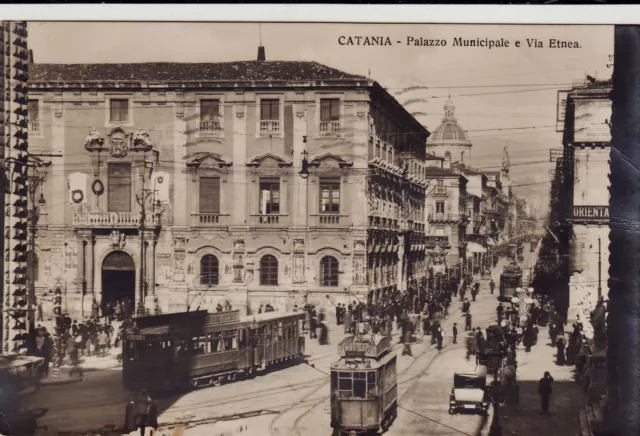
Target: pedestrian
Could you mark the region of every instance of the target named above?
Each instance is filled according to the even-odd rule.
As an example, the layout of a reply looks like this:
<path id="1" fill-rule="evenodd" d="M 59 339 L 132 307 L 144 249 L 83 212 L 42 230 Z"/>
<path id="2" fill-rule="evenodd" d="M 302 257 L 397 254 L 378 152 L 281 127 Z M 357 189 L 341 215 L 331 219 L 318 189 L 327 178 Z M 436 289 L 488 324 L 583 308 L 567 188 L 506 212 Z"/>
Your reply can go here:
<path id="1" fill-rule="evenodd" d="M 329 344 L 328 337 L 328 328 L 325 321 L 324 317 L 321 317 L 320 323 L 320 331 L 319 344 L 322 345 L 327 345 Z"/>
<path id="2" fill-rule="evenodd" d="M 547 414 L 549 413 L 549 407 L 550 397 L 552 393 L 552 382 L 554 381 L 549 372 L 545 372 L 544 377 L 540 379 L 538 388 L 538 392 L 541 398 L 541 405 L 542 413 Z"/>
<path id="3" fill-rule="evenodd" d="M 317 313 L 314 306 L 311 306 L 310 311 L 310 339 L 317 339 Z"/>
<path id="4" fill-rule="evenodd" d="M 472 317 L 471 313 L 468 312 L 465 317 L 465 331 L 468 331 L 472 329 L 471 324 L 472 326 Z"/>
<path id="5" fill-rule="evenodd" d="M 403 338 L 404 346 L 402 354 L 404 357 L 404 355 L 408 356 L 412 356 L 411 343 L 411 329 L 407 326 L 403 325 Z"/>
<path id="6" fill-rule="evenodd" d="M 347 334 L 351 332 L 352 313 L 351 306 L 349 306 L 348 310 L 345 312 L 344 317 L 344 333 Z"/>
<path id="7" fill-rule="evenodd" d="M 232 306 L 229 300 L 225 300 L 224 309 L 225 312 L 231 311 L 232 310 Z"/>
<path id="8" fill-rule="evenodd" d="M 556 360 L 557 365 L 564 366 L 566 361 L 565 358 L 565 345 L 563 337 L 559 338 L 556 344 L 557 351 Z"/>
<path id="9" fill-rule="evenodd" d="M 102 329 L 99 334 L 98 337 L 98 350 L 99 356 L 104 357 L 106 353 L 106 349 L 108 340 L 108 335 L 105 330 L 106 329 Z"/>
<path id="10" fill-rule="evenodd" d="M 457 333 L 458 335 L 457 323 L 454 323 L 453 326 L 453 344 L 457 344 Z"/>
<path id="11" fill-rule="evenodd" d="M 443 337 L 444 333 L 441 327 L 438 327 L 437 334 L 437 349 L 440 351 L 442 349 L 443 343 Z"/>
<path id="12" fill-rule="evenodd" d="M 218 303 L 216 307 L 216 312 L 219 313 L 223 312 L 224 309 L 223 308 L 222 304 Z"/>
<path id="13" fill-rule="evenodd" d="M 501 302 L 496 309 L 497 315 L 498 324 L 500 324 L 501 323 L 504 311 L 504 307 Z"/>
<path id="14" fill-rule="evenodd" d="M 136 418 L 135 423 L 136 427 L 134 429 L 140 429 L 141 436 L 144 436 L 146 427 L 151 427 L 154 433 L 158 429 L 157 416 L 157 407 L 154 402 L 148 394 L 146 390 L 142 389 L 138 395 L 134 403 L 135 412 Z"/>
<path id="15" fill-rule="evenodd" d="M 37 321 L 43 321 L 43 308 L 42 303 L 40 300 L 37 305 Z"/>
<path id="16" fill-rule="evenodd" d="M 495 288 L 495 283 L 493 279 L 491 279 L 489 284 L 490 288 L 490 292 L 493 296 Z"/>
<path id="17" fill-rule="evenodd" d="M 98 302 L 94 299 L 92 305 L 91 318 L 95 320 L 96 319 L 98 319 L 100 315 L 99 310 L 99 306 Z"/>

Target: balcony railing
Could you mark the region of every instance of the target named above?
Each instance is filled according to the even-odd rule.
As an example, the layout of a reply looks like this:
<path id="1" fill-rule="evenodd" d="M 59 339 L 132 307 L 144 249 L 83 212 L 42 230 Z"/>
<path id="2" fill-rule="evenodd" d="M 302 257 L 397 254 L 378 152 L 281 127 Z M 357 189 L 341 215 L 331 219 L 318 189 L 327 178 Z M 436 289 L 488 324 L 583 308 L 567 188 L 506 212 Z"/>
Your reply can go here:
<path id="1" fill-rule="evenodd" d="M 196 213 L 192 215 L 192 225 L 197 226 L 223 226 L 228 225 L 229 218 L 229 214 L 205 213 Z"/>
<path id="2" fill-rule="evenodd" d="M 260 133 L 262 134 L 275 133 L 279 133 L 280 131 L 280 121 L 278 120 L 263 120 L 261 121 L 260 122 Z"/>
<path id="3" fill-rule="evenodd" d="M 203 132 L 218 132 L 222 130 L 222 127 L 220 121 L 216 120 L 212 121 L 201 121 L 200 124 L 200 131 Z"/>
<path id="4" fill-rule="evenodd" d="M 252 215 L 252 221 L 254 225 L 263 226 L 275 226 L 286 225 L 287 221 L 288 215 L 284 214 L 261 214 L 257 215 Z"/>
<path id="5" fill-rule="evenodd" d="M 322 226 L 344 226 L 348 225 L 347 220 L 349 216 L 348 215 L 330 214 L 322 214 L 320 215 L 312 215 L 313 221 L 315 225 Z"/>
<path id="6" fill-rule="evenodd" d="M 88 213 L 76 213 L 73 217 L 73 226 L 100 227 L 121 227 L 136 228 L 140 226 L 140 212 L 90 212 Z M 148 213 L 145 218 L 145 226 L 154 226 L 162 224 L 162 218 L 155 214 Z"/>
<path id="7" fill-rule="evenodd" d="M 425 243 L 427 248 L 434 248 L 436 245 L 442 247 L 447 247 L 450 245 L 449 242 L 449 237 L 447 236 L 442 236 L 426 235 L 425 238 Z"/>
<path id="8" fill-rule="evenodd" d="M 319 126 L 319 130 L 321 134 L 335 134 L 340 132 L 341 130 L 341 125 L 340 121 L 321 121 Z"/>
<path id="9" fill-rule="evenodd" d="M 466 216 L 462 214 L 446 213 L 429 213 L 428 216 L 428 220 L 431 221 L 464 221 L 466 218 Z"/>

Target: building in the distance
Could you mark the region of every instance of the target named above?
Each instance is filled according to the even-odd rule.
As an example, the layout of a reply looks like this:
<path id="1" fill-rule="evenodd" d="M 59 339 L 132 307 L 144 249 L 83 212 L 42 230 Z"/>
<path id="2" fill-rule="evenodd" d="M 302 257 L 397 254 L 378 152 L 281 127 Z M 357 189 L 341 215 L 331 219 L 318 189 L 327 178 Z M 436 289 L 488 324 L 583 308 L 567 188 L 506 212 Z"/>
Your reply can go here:
<path id="1" fill-rule="evenodd" d="M 265 62 L 263 48 L 257 61 L 221 63 L 32 64 L 29 102 L 34 111 L 31 128 L 33 150 L 63 155 L 52 161 L 41 189 L 46 203 L 39 216 L 35 284 L 40 296 L 59 286 L 64 290 L 64 308 L 75 315 L 89 315 L 93 301 L 103 305 L 121 300 L 132 301 L 139 310 L 170 312 L 210 308 L 228 300 L 234 308 L 256 313 L 261 304 L 270 304 L 282 311 L 311 302 L 321 305 L 378 298 L 391 290 L 411 291 L 412 281 L 425 276 L 425 143 L 429 133 L 375 81 L 312 62 Z"/>

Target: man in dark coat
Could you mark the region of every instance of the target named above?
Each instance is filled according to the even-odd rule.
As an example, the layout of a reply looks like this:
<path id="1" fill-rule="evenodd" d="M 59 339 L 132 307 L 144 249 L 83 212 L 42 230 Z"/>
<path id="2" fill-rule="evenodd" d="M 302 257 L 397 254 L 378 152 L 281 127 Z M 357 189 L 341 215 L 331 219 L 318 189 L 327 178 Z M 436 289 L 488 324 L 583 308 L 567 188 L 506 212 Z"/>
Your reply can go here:
<path id="1" fill-rule="evenodd" d="M 129 399 L 129 401 L 126 406 L 125 412 L 124 433 L 128 434 L 136 430 L 137 430 L 137 418 L 135 404 L 136 399 L 134 394 L 132 394 Z"/>
<path id="2" fill-rule="evenodd" d="M 493 296 L 495 288 L 495 283 L 493 279 L 492 278 L 489 284 L 490 287 L 490 291 Z"/>
<path id="3" fill-rule="evenodd" d="M 454 323 L 453 326 L 453 344 L 457 344 L 457 333 L 458 335 L 457 323 Z"/>
<path id="4" fill-rule="evenodd" d="M 504 311 L 504 306 L 500 303 L 497 308 L 496 310 L 497 316 L 498 324 L 500 324 L 502 320 Z"/>
<path id="5" fill-rule="evenodd" d="M 552 393 L 552 382 L 554 381 L 549 372 L 545 372 L 544 377 L 540 379 L 538 388 L 538 392 L 541 398 L 541 405 L 542 413 L 547 414 L 549 413 L 549 405 L 550 397 Z"/>
<path id="6" fill-rule="evenodd" d="M 317 339 L 317 313 L 314 307 L 312 306 L 309 313 L 310 317 L 310 339 Z"/>

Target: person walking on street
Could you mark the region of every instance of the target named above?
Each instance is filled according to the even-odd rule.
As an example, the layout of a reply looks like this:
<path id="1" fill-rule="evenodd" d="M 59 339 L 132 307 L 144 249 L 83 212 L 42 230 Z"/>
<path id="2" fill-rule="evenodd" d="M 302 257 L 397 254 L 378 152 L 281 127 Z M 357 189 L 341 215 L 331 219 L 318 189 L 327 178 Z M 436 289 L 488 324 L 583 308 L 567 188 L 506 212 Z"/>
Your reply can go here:
<path id="1" fill-rule="evenodd" d="M 495 288 L 495 283 L 493 279 L 491 279 L 489 284 L 490 288 L 490 292 L 493 296 Z"/>
<path id="2" fill-rule="evenodd" d="M 465 331 L 468 331 L 472 329 L 471 327 L 472 323 L 472 317 L 470 312 L 467 312 L 466 316 L 465 317 Z"/>
<path id="3" fill-rule="evenodd" d="M 43 308 L 42 303 L 40 300 L 37 305 L 37 320 L 38 322 L 43 321 Z"/>
<path id="4" fill-rule="evenodd" d="M 542 413 L 547 414 L 549 413 L 549 407 L 550 397 L 552 393 L 552 385 L 553 381 L 554 381 L 549 372 L 545 372 L 544 377 L 540 379 L 538 388 L 538 392 L 541 398 L 541 405 Z"/>
<path id="5" fill-rule="evenodd" d="M 437 348 L 439 352 L 442 348 L 443 344 L 443 339 L 444 333 L 441 327 L 438 327 L 437 332 Z"/>
<path id="6" fill-rule="evenodd" d="M 474 285 L 471 290 L 472 301 L 475 303 L 478 292 L 478 287 Z M 477 285 L 478 285 L 477 281 L 476 284 Z"/>
<path id="7" fill-rule="evenodd" d="M 314 307 L 312 306 L 310 310 L 310 339 L 317 339 L 317 313 Z"/>
<path id="8" fill-rule="evenodd" d="M 496 309 L 497 315 L 498 324 L 500 324 L 503 317 L 504 307 L 501 302 Z"/>
<path id="9" fill-rule="evenodd" d="M 556 343 L 557 353 L 556 358 L 557 356 L 557 365 L 561 366 L 565 365 L 565 345 L 564 340 L 561 336 Z"/>
<path id="10" fill-rule="evenodd" d="M 453 344 L 457 344 L 457 333 L 458 335 L 457 323 L 454 323 L 453 326 Z"/>

